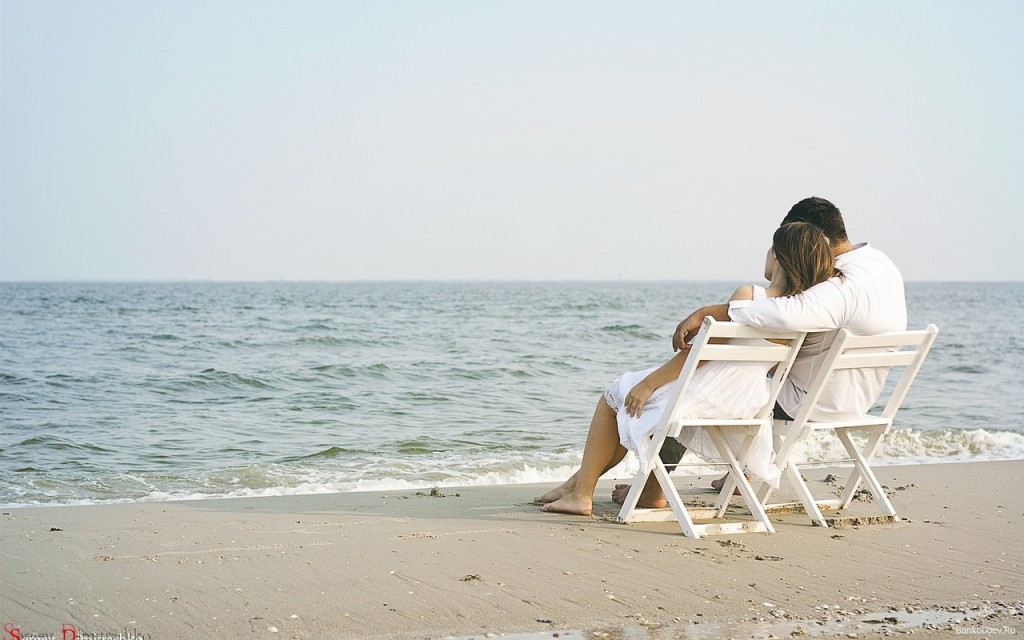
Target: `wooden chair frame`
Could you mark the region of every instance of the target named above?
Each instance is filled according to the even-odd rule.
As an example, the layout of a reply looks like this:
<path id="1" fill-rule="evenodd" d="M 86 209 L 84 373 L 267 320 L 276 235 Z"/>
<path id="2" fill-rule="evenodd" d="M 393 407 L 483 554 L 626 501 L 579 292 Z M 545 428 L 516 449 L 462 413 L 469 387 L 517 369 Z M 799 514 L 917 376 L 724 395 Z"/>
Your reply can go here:
<path id="1" fill-rule="evenodd" d="M 746 532 L 774 532 L 771 522 L 743 472 L 754 439 L 765 420 L 769 420 L 777 397 L 803 342 L 806 333 L 769 331 L 729 322 L 717 322 L 708 316 L 694 340 L 670 400 L 649 444 L 640 453 L 640 465 L 616 520 L 626 523 L 677 519 L 684 535 L 696 538 L 709 534 L 728 534 Z M 685 426 L 705 429 L 720 455 L 732 481 L 729 495 L 737 485 L 754 521 L 695 524 L 693 518 L 724 518 L 728 499 L 721 499 L 715 509 L 687 509 L 658 454 L 666 438 L 678 436 Z M 732 420 L 680 418 L 679 414 L 680 398 L 684 397 L 700 363 L 715 360 L 770 363 L 776 366 L 770 385 L 769 400 L 753 418 Z M 644 509 L 636 507 L 640 493 L 652 472 L 657 479 L 670 505 L 670 509 Z M 756 338 L 786 341 L 786 344 L 747 345 L 720 343 L 722 339 Z M 731 432 L 743 435 L 741 444 L 735 451 L 730 447 L 724 435 Z"/>
<path id="2" fill-rule="evenodd" d="M 923 330 L 861 336 L 842 329 L 822 362 L 821 369 L 813 381 L 793 421 L 774 421 L 773 436 L 776 465 L 794 488 L 802 506 L 814 524 L 828 527 L 821 510 L 847 509 L 862 481 L 872 495 L 882 514 L 898 521 L 899 517 L 871 468 L 871 462 L 879 448 L 936 338 L 939 330 L 933 323 Z M 851 419 L 828 421 L 813 421 L 809 419 L 813 408 L 836 372 L 847 369 L 884 368 L 903 367 L 902 371 L 880 413 L 871 413 Z M 839 499 L 815 500 L 792 457 L 795 445 L 809 438 L 813 431 L 830 430 L 834 432 L 850 457 L 829 463 L 852 463 L 853 467 Z M 793 507 L 796 503 L 768 504 L 773 488 L 764 483 L 757 492 L 758 502 L 767 510 Z M 859 449 L 851 436 L 851 432 L 865 433 L 868 438 Z M 734 486 L 731 476 L 726 482 L 721 495 L 727 500 Z"/>

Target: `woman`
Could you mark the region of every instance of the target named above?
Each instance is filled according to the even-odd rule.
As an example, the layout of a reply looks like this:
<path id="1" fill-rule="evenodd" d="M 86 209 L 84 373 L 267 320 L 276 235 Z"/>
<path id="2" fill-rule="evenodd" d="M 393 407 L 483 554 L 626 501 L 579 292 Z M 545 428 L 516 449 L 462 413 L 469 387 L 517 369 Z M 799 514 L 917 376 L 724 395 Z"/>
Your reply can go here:
<path id="1" fill-rule="evenodd" d="M 681 371 L 688 352 L 680 352 L 661 367 L 625 374 L 614 381 L 597 404 L 587 437 L 581 468 L 560 486 L 535 499 L 546 511 L 584 515 L 591 515 L 594 490 L 600 476 L 620 462 L 628 450 L 652 432 L 670 396 L 672 386 Z M 803 222 L 784 224 L 774 234 L 772 247 L 766 256 L 765 277 L 771 282 L 766 289 L 756 285 L 743 285 L 736 290 L 730 300 L 748 300 L 763 296 L 774 297 L 794 295 L 837 274 L 828 241 L 819 227 Z M 767 370 L 762 369 L 752 378 L 750 368 L 743 363 L 716 362 L 698 369 L 685 399 L 692 417 L 749 418 L 768 400 Z M 681 439 L 699 452 L 707 451 L 694 432 L 683 432 Z M 751 471 L 768 470 L 770 450 L 758 460 L 750 462 Z"/>

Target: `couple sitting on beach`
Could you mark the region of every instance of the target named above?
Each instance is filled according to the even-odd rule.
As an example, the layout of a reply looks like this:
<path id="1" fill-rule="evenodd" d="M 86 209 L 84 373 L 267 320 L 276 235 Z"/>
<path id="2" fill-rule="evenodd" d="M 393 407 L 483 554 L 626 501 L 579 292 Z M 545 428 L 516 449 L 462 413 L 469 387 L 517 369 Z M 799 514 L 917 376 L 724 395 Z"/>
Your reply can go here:
<path id="1" fill-rule="evenodd" d="M 687 356 L 689 344 L 707 316 L 769 329 L 817 332 L 807 336 L 775 405 L 775 418 L 787 419 L 796 413 L 817 364 L 828 350 L 840 328 L 863 334 L 905 330 L 907 322 L 903 278 L 889 258 L 866 243 L 854 246 L 848 239 L 841 212 L 829 201 L 813 196 L 794 204 L 775 234 L 764 265 L 768 288 L 748 284 L 738 288 L 727 303 L 702 307 L 680 322 L 672 339 L 676 355 L 660 367 L 621 375 L 606 389 L 593 414 L 580 469 L 558 487 L 536 498 L 545 511 L 590 515 L 597 480 L 654 431 Z M 698 369 L 687 395 L 682 400 L 685 416 L 711 418 L 751 418 L 768 399 L 767 368 L 756 363 L 712 362 Z M 885 371 L 851 372 L 833 381 L 816 406 L 811 418 L 824 419 L 865 414 L 883 389 Z M 669 438 L 659 454 L 666 465 L 677 465 L 687 447 L 707 459 L 718 459 L 701 430 L 684 430 L 678 441 Z M 771 462 L 771 437 L 761 437 L 748 460 L 748 472 L 776 486 L 780 473 Z M 665 499 L 656 480 L 652 476 L 640 496 L 639 507 L 665 507 Z M 611 496 L 616 503 L 623 502 L 629 485 L 617 485 Z M 712 484 L 718 490 L 724 478 Z"/>

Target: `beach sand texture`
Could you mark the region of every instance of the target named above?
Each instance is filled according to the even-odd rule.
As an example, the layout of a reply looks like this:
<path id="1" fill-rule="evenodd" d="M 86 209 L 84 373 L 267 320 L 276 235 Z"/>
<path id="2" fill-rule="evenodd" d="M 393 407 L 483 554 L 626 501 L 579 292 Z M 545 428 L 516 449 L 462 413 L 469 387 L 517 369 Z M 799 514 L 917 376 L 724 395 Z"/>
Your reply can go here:
<path id="1" fill-rule="evenodd" d="M 60 635 L 62 625 L 73 625 L 79 635 L 132 632 L 150 638 L 441 638 L 508 634 L 512 637 L 796 637 L 800 635 L 952 637 L 961 628 L 1024 632 L 1022 563 L 1024 499 L 1015 482 L 1024 476 L 1024 461 L 881 467 L 878 477 L 892 492 L 903 522 L 827 528 L 812 527 L 801 512 L 775 515 L 777 533 L 686 539 L 675 523 L 615 524 L 616 508 L 607 497 L 611 483 L 602 483 L 593 518 L 542 513 L 531 500 L 541 488 L 526 485 L 416 491 L 8 509 L 1 516 L 0 619 L 6 633 Z M 681 477 L 675 480 L 685 493 L 712 500 L 707 478 Z M 827 468 L 807 471 L 812 487 L 825 491 Z"/>

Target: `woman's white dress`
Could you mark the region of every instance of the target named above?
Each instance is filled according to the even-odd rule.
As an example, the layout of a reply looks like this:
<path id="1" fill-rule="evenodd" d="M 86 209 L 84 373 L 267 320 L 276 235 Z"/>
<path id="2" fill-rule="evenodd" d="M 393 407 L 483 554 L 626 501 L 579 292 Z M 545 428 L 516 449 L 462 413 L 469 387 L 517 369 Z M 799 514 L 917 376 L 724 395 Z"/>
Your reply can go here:
<path id="1" fill-rule="evenodd" d="M 684 397 L 680 399 L 680 417 L 697 418 L 746 419 L 753 417 L 767 402 L 770 394 L 768 373 L 772 363 L 711 361 L 698 368 Z M 671 396 L 675 381 L 658 388 L 646 402 L 639 417 L 630 416 L 624 409 L 625 399 L 631 389 L 658 367 L 654 367 L 641 371 L 626 373 L 615 379 L 604 392 L 607 403 L 616 411 L 620 443 L 639 456 L 645 450 Z M 781 472 L 771 463 L 772 447 L 771 417 L 769 413 L 754 440 L 746 469 L 756 477 L 778 487 Z M 682 444 L 701 458 L 710 462 L 721 461 L 717 451 L 704 429 L 684 427 L 678 439 Z M 730 342 L 736 344 L 768 344 L 762 339 L 737 339 Z M 726 434 L 730 447 L 736 450 L 741 440 L 741 436 Z M 754 284 L 754 299 L 765 297 L 765 289 Z"/>

